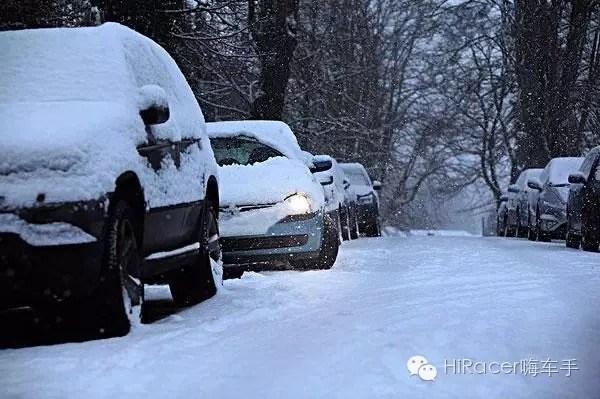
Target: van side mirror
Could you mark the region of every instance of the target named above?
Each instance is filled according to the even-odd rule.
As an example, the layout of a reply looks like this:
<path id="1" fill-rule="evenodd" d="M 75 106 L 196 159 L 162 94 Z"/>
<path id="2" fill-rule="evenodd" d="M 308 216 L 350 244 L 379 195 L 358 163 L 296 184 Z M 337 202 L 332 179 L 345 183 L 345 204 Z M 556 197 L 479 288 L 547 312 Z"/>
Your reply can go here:
<path id="1" fill-rule="evenodd" d="M 329 176 L 323 179 L 320 179 L 320 184 L 324 186 L 330 185 L 333 184 L 334 180 L 333 176 Z"/>
<path id="2" fill-rule="evenodd" d="M 500 198 L 500 202 L 504 202 L 508 201 L 508 197 L 505 193 L 504 195 L 501 195 Z"/>
<path id="3" fill-rule="evenodd" d="M 155 85 L 145 85 L 139 89 L 138 102 L 139 112 L 143 121 L 146 126 L 161 124 L 167 122 L 170 116 L 170 112 L 168 103 L 167 94 L 162 87 Z"/>
<path id="4" fill-rule="evenodd" d="M 579 172 L 574 172 L 568 176 L 568 182 L 572 184 L 584 184 L 588 181 L 587 180 L 583 173 Z"/>
<path id="5" fill-rule="evenodd" d="M 350 188 L 350 184 L 351 185 L 349 181 L 348 180 L 344 178 L 343 182 L 343 186 L 346 191 L 347 189 Z"/>
<path id="6" fill-rule="evenodd" d="M 382 183 L 380 181 L 376 180 L 375 179 L 372 183 L 372 186 L 374 190 L 378 191 L 382 189 Z"/>
<path id="7" fill-rule="evenodd" d="M 314 160 L 313 158 L 313 167 L 310 168 L 311 172 L 314 173 L 324 172 L 329 170 L 332 168 L 333 164 L 331 160 Z"/>
<path id="8" fill-rule="evenodd" d="M 539 191 L 542 191 L 542 186 L 541 182 L 537 179 L 529 179 L 527 184 L 529 188 Z"/>
<path id="9" fill-rule="evenodd" d="M 510 184 L 508 188 L 508 192 L 513 193 L 518 193 L 519 191 L 519 189 L 517 185 L 515 184 Z"/>

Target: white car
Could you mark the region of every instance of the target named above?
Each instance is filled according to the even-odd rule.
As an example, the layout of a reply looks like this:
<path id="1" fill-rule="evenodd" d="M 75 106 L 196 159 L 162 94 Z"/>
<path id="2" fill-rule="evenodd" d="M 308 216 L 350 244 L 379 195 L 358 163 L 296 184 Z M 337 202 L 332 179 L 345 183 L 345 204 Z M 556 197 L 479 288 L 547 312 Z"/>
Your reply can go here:
<path id="1" fill-rule="evenodd" d="M 316 174 L 324 189 L 326 202 L 326 208 L 331 217 L 338 221 L 339 228 L 343 240 L 357 239 L 359 235 L 356 213 L 356 195 L 354 189 L 336 160 L 328 155 L 316 155 L 315 159 L 332 163 L 331 169 Z"/>
<path id="2" fill-rule="evenodd" d="M 0 33 L 0 149 L 0 308 L 28 306 L 44 310 L 53 322 L 66 323 L 67 329 L 76 326 L 104 336 L 125 335 L 142 314 L 144 284 L 168 283 L 175 301 L 182 305 L 189 305 L 214 295 L 221 281 L 217 218 L 219 209 L 217 167 L 207 136 L 203 115 L 193 93 L 176 64 L 163 48 L 145 37 L 119 24 L 106 24 L 99 27 L 25 30 Z"/>
<path id="3" fill-rule="evenodd" d="M 323 189 L 312 173 L 330 169 L 332 162 L 320 162 L 307 153 L 301 150 L 295 137 L 288 125 L 275 121 L 208 122 L 208 132 L 216 159 L 220 167 L 220 220 L 223 255 L 226 270 L 230 276 L 237 276 L 243 270 L 271 267 L 274 261 L 288 261 L 292 267 L 303 269 L 327 269 L 334 264 L 339 247 L 337 224 L 326 212 Z"/>

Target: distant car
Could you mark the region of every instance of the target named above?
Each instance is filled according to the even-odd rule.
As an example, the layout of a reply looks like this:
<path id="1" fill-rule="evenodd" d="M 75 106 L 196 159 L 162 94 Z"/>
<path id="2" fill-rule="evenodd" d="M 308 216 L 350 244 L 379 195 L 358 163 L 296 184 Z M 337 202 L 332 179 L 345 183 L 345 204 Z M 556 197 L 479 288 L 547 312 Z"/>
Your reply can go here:
<path id="1" fill-rule="evenodd" d="M 587 251 L 598 251 L 600 240 L 600 154 L 600 146 L 591 150 L 587 155 L 578 171 L 570 174 L 568 179 L 570 184 L 570 188 L 567 209 L 567 226 L 566 247 L 579 248 L 580 246 Z"/>
<path id="2" fill-rule="evenodd" d="M 500 237 L 505 237 L 506 235 L 507 213 L 507 207 L 508 195 L 504 193 L 500 198 L 500 203 L 497 210 L 496 223 L 496 235 Z"/>
<path id="3" fill-rule="evenodd" d="M 317 177 L 323 186 L 325 191 L 326 208 L 333 210 L 332 217 L 338 221 L 343 240 L 358 239 L 358 222 L 356 216 L 356 195 L 354 191 L 341 168 L 335 159 L 327 155 L 319 155 L 314 158 L 318 160 L 328 161 L 332 163 L 332 168 L 327 171 L 316 173 Z"/>
<path id="4" fill-rule="evenodd" d="M 577 157 L 565 157 L 561 158 L 554 158 L 548 163 L 538 178 L 529 178 L 528 185 L 533 191 L 530 205 L 532 209 L 529 216 L 530 226 L 529 224 L 530 233 L 528 237 L 532 240 L 548 241 L 552 238 L 561 239 L 565 239 L 567 224 L 567 218 L 566 211 L 569 192 L 569 185 L 568 178 L 570 174 L 577 171 L 583 162 L 583 158 Z"/>
<path id="5" fill-rule="evenodd" d="M 267 267 L 277 261 L 289 262 L 295 269 L 327 269 L 332 267 L 337 256 L 339 244 L 338 226 L 332 216 L 326 213 L 323 189 L 313 174 L 329 170 L 333 166 L 330 161 L 316 160 L 309 154 L 301 150 L 292 131 L 286 123 L 275 121 L 236 121 L 208 123 L 208 132 L 216 159 L 220 166 L 219 173 L 222 183 L 220 187 L 220 216 L 221 238 L 225 268 L 228 277 L 239 277 L 244 270 L 258 270 Z"/>
<path id="6" fill-rule="evenodd" d="M 528 213 L 529 205 L 528 205 L 530 189 L 527 184 L 530 178 L 538 178 L 543 169 L 527 169 L 521 172 L 515 183 L 508 187 L 508 200 L 506 205 L 507 209 L 507 221 L 505 230 L 506 236 L 528 237 Z"/>
<path id="7" fill-rule="evenodd" d="M 206 135 L 203 115 L 193 93 L 173 59 L 158 44 L 118 23 L 89 28 L 24 30 L 0 33 L 0 47 L 3 51 L 0 72 L 3 88 L 0 92 L 0 252 L 0 308 L 29 306 L 54 316 L 48 318 L 109 336 L 126 334 L 141 315 L 145 284 L 169 283 L 174 300 L 181 305 L 189 305 L 214 295 L 221 278 L 217 212 L 219 208 L 217 166 Z"/>
<path id="8" fill-rule="evenodd" d="M 380 236 L 381 232 L 379 217 L 379 198 L 377 193 L 381 188 L 381 183 L 377 181 L 372 182 L 366 170 L 362 164 L 358 163 L 341 163 L 340 165 L 355 191 L 357 200 L 357 210 L 359 231 L 367 236 L 371 237 Z"/>

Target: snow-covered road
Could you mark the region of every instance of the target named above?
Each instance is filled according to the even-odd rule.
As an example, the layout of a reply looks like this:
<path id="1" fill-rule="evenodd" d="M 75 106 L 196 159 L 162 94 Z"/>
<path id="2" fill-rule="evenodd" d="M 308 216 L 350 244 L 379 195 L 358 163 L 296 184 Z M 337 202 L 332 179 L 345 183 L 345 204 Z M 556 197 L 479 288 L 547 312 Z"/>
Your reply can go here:
<path id="1" fill-rule="evenodd" d="M 5 398 L 284 398 L 596 398 L 600 397 L 600 255 L 565 249 L 563 244 L 544 244 L 512 239 L 454 237 L 365 238 L 345 245 L 335 266 L 331 271 L 248 274 L 241 280 L 227 281 L 220 295 L 200 305 L 139 328 L 125 338 L 0 351 L 0 397 Z M 411 355 L 423 355 L 439 370 L 435 381 L 427 382 L 408 374 L 406 363 Z M 488 374 L 454 374 L 450 366 L 456 358 L 488 363 Z M 530 375 L 536 363 L 541 374 L 534 377 L 506 366 L 498 373 L 501 362 L 517 363 L 528 360 Z M 150 298 L 169 297 L 161 287 L 148 290 Z"/>

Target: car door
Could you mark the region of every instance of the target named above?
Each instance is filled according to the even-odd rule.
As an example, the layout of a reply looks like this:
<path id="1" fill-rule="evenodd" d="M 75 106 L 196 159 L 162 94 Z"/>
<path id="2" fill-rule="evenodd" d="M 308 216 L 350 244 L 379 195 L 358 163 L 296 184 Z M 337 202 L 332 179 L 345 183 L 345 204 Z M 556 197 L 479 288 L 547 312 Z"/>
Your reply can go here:
<path id="1" fill-rule="evenodd" d="M 176 250 L 198 242 L 205 182 L 201 150 L 202 150 L 200 139 L 189 133 L 204 123 L 196 101 L 191 93 L 187 96 L 185 90 L 190 90 L 183 77 L 172 60 L 148 43 L 135 43 L 135 47 L 128 47 L 126 54 L 130 68 L 138 87 L 153 85 L 161 87 L 166 94 L 171 116 L 165 123 L 147 127 L 147 142 L 137 148 L 139 153 L 148 160 L 148 167 L 152 172 L 147 179 L 144 189 L 146 197 L 147 207 L 144 224 L 144 239 L 143 252 L 145 256 L 155 253 Z M 198 120 L 191 120 L 190 115 L 198 115 Z M 126 47 L 134 44 L 125 42 Z"/>

